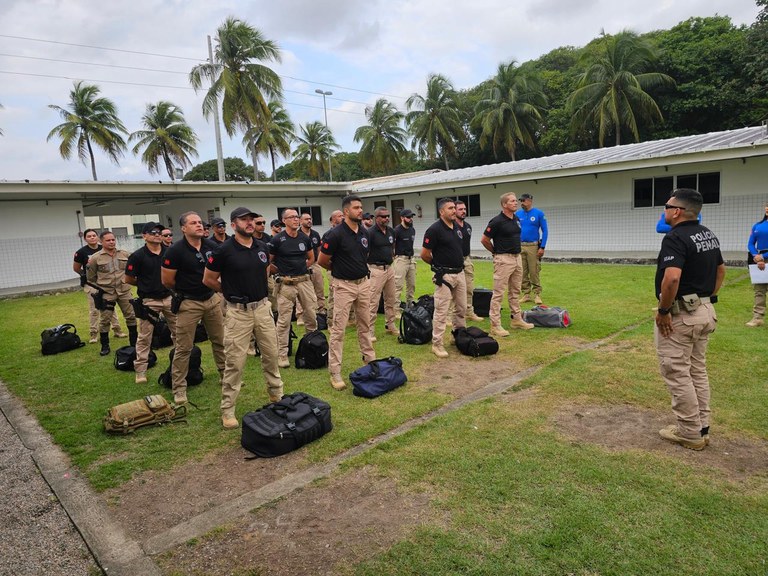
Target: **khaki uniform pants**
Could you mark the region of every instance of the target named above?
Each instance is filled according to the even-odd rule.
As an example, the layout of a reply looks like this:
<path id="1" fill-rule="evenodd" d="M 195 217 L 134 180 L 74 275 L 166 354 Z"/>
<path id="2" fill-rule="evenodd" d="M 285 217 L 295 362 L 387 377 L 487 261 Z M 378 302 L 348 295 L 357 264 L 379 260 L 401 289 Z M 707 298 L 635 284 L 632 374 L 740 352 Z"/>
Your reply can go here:
<path id="1" fill-rule="evenodd" d="M 220 374 L 225 370 L 224 334 L 224 328 L 219 295 L 215 294 L 206 301 L 198 301 L 187 299 L 183 300 L 176 318 L 176 334 L 174 358 L 172 365 L 172 388 L 174 395 L 186 392 L 186 377 L 189 367 L 189 359 L 194 343 L 195 330 L 198 322 L 202 320 L 210 341 L 215 363 Z"/>
<path id="2" fill-rule="evenodd" d="M 317 306 L 317 313 L 322 314 L 326 314 L 326 306 L 324 292 L 324 283 L 323 268 L 316 263 L 311 266 L 312 273 L 311 276 L 311 280 L 315 294 Z"/>
<path id="3" fill-rule="evenodd" d="M 99 333 L 108 333 L 113 320 L 116 316 L 116 309 L 118 305 L 125 319 L 127 326 L 136 326 L 137 322 L 133 308 L 130 302 L 132 295 L 130 291 L 112 295 L 104 295 L 104 301 L 115 302 L 116 306 L 114 310 L 105 310 L 99 311 Z"/>
<path id="4" fill-rule="evenodd" d="M 435 287 L 434 296 L 435 308 L 433 318 L 433 345 L 443 346 L 443 338 L 449 315 L 450 304 L 454 303 L 455 311 L 453 315 L 453 328 L 466 327 L 466 285 L 464 271 L 457 274 L 447 274 L 442 278 L 453 287 L 449 288 L 446 284 Z"/>
<path id="5" fill-rule="evenodd" d="M 313 331 L 317 329 L 316 312 L 316 298 L 312 283 L 308 280 L 292 285 L 279 283 L 276 290 L 278 310 L 277 331 L 277 339 L 280 357 L 287 357 L 292 314 L 294 305 L 297 301 L 300 303 L 306 331 Z"/>
<path id="6" fill-rule="evenodd" d="M 416 262 L 414 257 L 402 256 L 395 256 L 393 264 L 395 279 L 395 288 L 396 298 L 400 300 L 404 285 L 406 289 L 406 304 L 409 305 L 414 302 L 416 270 Z"/>
<path id="7" fill-rule="evenodd" d="M 274 313 L 278 311 L 276 294 L 276 290 L 277 284 L 274 279 L 274 278 L 271 274 L 268 278 L 268 299 L 271 305 L 271 309 Z"/>
<path id="8" fill-rule="evenodd" d="M 242 376 L 247 357 L 247 352 L 253 337 L 255 338 L 261 353 L 260 360 L 270 398 L 281 397 L 283 393 L 283 384 L 278 367 L 278 352 L 274 321 L 268 299 L 264 299 L 254 308 L 244 310 L 236 306 L 228 305 L 224 343 L 226 360 L 222 380 L 221 413 L 224 418 L 234 418 L 236 401 L 242 386 Z"/>
<path id="9" fill-rule="evenodd" d="M 490 306 L 490 317 L 492 326 L 501 326 L 501 306 L 505 290 L 508 292 L 508 301 L 512 317 L 520 317 L 521 313 L 519 302 L 519 296 L 521 288 L 522 274 L 522 260 L 520 254 L 494 254 L 493 259 L 494 266 L 493 287 L 493 293 Z"/>
<path id="10" fill-rule="evenodd" d="M 755 318 L 763 319 L 766 311 L 766 293 L 768 289 L 768 284 L 754 284 L 754 299 L 753 314 Z"/>
<path id="11" fill-rule="evenodd" d="M 524 295 L 533 292 L 533 294 L 540 295 L 542 290 L 540 282 L 540 275 L 541 263 L 538 257 L 538 243 L 523 243 L 521 247 L 522 269 L 522 281 L 521 290 Z"/>
<path id="12" fill-rule="evenodd" d="M 466 256 L 464 259 L 464 272 L 466 287 L 466 315 L 474 314 L 473 300 L 474 284 L 474 266 L 470 256 Z M 454 317 L 455 312 L 453 301 L 451 300 L 449 308 L 449 317 Z"/>
<path id="13" fill-rule="evenodd" d="M 382 270 L 380 266 L 370 265 L 370 271 L 371 275 L 370 280 L 371 291 L 370 308 L 370 328 L 371 336 L 375 335 L 375 326 L 380 298 L 383 292 L 384 298 L 385 322 L 385 326 L 394 328 L 396 320 L 396 308 L 398 304 L 395 288 L 395 277 L 393 268 L 391 265 Z"/>
<path id="14" fill-rule="evenodd" d="M 148 363 L 148 359 L 154 330 L 154 325 L 150 321 L 139 319 L 139 325 L 138 336 L 136 344 L 136 359 L 134 363 L 134 368 L 135 372 L 146 372 Z M 176 319 L 176 315 L 171 312 L 171 297 L 169 296 L 164 299 L 143 299 L 144 305 L 158 313 L 162 313 L 168 324 L 171 334 L 172 339 L 175 346 Z"/>
<path id="15" fill-rule="evenodd" d="M 709 426 L 710 420 L 710 390 L 706 365 L 706 352 L 709 336 L 716 328 L 716 316 L 713 306 L 708 303 L 700 305 L 694 313 L 682 312 L 672 317 L 673 331 L 669 338 L 662 337 L 655 326 L 654 335 L 661 375 L 671 394 L 673 412 L 676 417 L 679 434 L 687 439 L 699 439 L 701 428 Z"/>
<path id="16" fill-rule="evenodd" d="M 375 359 L 375 353 L 371 339 L 370 316 L 370 281 L 366 277 L 361 282 L 342 280 L 333 278 L 334 297 L 333 320 L 330 331 L 329 354 L 329 372 L 332 378 L 340 380 L 345 331 L 351 311 L 355 309 L 358 341 L 363 361 L 367 363 Z"/>
<path id="17" fill-rule="evenodd" d="M 86 285 L 84 288 L 89 307 L 89 317 L 90 337 L 94 339 L 100 331 L 100 311 L 96 309 L 94 300 L 91 294 L 95 294 L 98 291 L 90 286 Z M 113 311 L 111 326 L 115 334 L 120 333 L 120 326 L 116 311 Z"/>

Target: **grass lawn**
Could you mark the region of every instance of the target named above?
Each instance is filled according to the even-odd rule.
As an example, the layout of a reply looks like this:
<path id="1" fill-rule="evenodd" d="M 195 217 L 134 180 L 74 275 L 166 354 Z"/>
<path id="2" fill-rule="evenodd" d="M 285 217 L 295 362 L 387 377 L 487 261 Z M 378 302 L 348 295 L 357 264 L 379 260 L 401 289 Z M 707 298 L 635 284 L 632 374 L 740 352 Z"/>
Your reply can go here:
<path id="1" fill-rule="evenodd" d="M 428 490 L 446 522 L 425 525 L 388 551 L 348 570 L 357 574 L 713 574 L 766 574 L 768 570 L 768 479 L 764 470 L 739 481 L 715 467 L 646 450 L 609 450 L 565 437 L 551 422 L 564 405 L 631 406 L 672 418 L 668 395 L 658 372 L 652 339 L 653 267 L 641 266 L 546 264 L 541 272 L 546 303 L 567 307 L 574 322 L 570 329 L 517 331 L 502 341 L 498 356 L 476 362 L 513 361 L 522 367 L 542 367 L 518 387 L 536 389 L 535 396 L 513 403 L 505 395 L 479 402 L 433 420 L 346 463 L 346 467 L 370 465 L 408 490 Z M 111 357 L 99 358 L 97 344 L 51 358 L 39 355 L 39 332 L 46 327 L 72 321 L 87 337 L 87 306 L 82 292 L 60 295 L 0 301 L 0 322 L 4 336 L 0 352 L 0 377 L 27 406 L 98 490 L 117 486 L 145 470 L 165 470 L 239 444 L 239 435 L 220 430 L 217 377 L 208 344 L 202 344 L 206 381 L 188 393 L 201 410 L 191 409 L 190 424 L 142 431 L 128 437 L 110 437 L 102 432 L 101 418 L 108 406 L 165 390 L 152 381 L 167 367 L 167 350 L 161 350 L 148 386 L 136 387 L 132 374 L 114 370 Z M 713 393 L 713 437 L 744 438 L 763 446 L 768 436 L 766 369 L 757 359 L 765 352 L 765 331 L 743 326 L 751 316 L 752 292 L 745 269 L 729 269 L 720 297 L 718 329 L 711 339 L 708 364 Z M 393 337 L 383 335 L 383 319 L 379 318 L 377 356 L 401 356 L 412 384 L 371 402 L 331 390 L 326 371 L 283 370 L 286 392 L 301 390 L 332 402 L 335 431 L 306 449 L 310 459 L 319 462 L 453 399 L 438 386 L 418 386 L 425 376 L 450 371 L 450 362 L 439 362 L 426 347 L 398 345 Z M 268 401 L 258 361 L 249 360 L 237 416 Z M 355 333 L 348 329 L 343 372 L 348 373 L 359 366 Z M 476 285 L 491 288 L 492 268 L 489 262 L 476 262 Z M 427 268 L 418 266 L 417 295 L 432 292 Z M 588 349 L 584 346 L 610 337 L 606 345 Z M 113 350 L 127 341 L 113 340 Z"/>

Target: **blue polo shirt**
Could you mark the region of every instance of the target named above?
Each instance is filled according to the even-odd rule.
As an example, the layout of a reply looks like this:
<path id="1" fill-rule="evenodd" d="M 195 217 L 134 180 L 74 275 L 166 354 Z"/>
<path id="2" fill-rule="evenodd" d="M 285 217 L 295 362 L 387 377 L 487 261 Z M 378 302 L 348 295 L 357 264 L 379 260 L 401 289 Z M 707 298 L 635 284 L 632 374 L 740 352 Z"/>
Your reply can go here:
<path id="1" fill-rule="evenodd" d="M 521 242 L 540 242 L 540 248 L 545 248 L 548 237 L 548 228 L 546 218 L 544 212 L 537 208 L 533 207 L 527 212 L 521 208 L 515 212 L 520 221 L 521 225 Z"/>
<path id="2" fill-rule="evenodd" d="M 753 256 L 759 253 L 765 253 L 768 249 L 768 219 L 765 219 L 753 225 L 751 231 L 748 242 L 748 249 L 751 255 Z"/>

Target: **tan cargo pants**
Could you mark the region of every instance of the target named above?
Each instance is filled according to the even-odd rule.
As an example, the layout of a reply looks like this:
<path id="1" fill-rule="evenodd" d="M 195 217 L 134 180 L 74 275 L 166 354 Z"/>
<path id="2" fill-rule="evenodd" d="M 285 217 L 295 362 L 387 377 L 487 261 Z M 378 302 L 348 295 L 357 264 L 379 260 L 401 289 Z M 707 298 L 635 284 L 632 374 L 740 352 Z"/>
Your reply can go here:
<path id="1" fill-rule="evenodd" d="M 313 331 L 317 329 L 316 312 L 316 298 L 311 280 L 307 280 L 293 285 L 289 285 L 282 282 L 277 284 L 276 293 L 278 310 L 277 333 L 279 353 L 279 357 L 287 357 L 292 314 L 294 305 L 298 300 L 301 306 L 306 331 Z"/>
<path id="2" fill-rule="evenodd" d="M 271 400 L 279 398 L 283 395 L 283 385 L 278 366 L 278 350 L 275 326 L 268 297 L 261 301 L 250 305 L 248 309 L 228 304 L 224 344 L 225 356 L 225 364 L 221 390 L 221 413 L 223 418 L 235 418 L 236 401 L 242 386 L 242 376 L 251 340 L 255 338 L 261 354 L 260 359 L 268 394 Z"/>
<path id="3" fill-rule="evenodd" d="M 673 413 L 676 417 L 679 434 L 688 439 L 699 439 L 701 428 L 709 426 L 710 420 L 710 390 L 706 364 L 706 352 L 709 335 L 715 330 L 717 318 L 712 303 L 701 304 L 694 313 L 682 312 L 672 317 L 673 333 L 667 338 L 661 336 L 657 326 L 654 330 L 654 337 L 659 362 L 660 372 L 670 392 Z"/>
<path id="4" fill-rule="evenodd" d="M 345 330 L 352 310 L 355 309 L 358 341 L 363 362 L 367 363 L 375 359 L 375 353 L 371 339 L 370 316 L 370 280 L 366 278 L 354 281 L 342 280 L 333 278 L 334 300 L 333 321 L 330 328 L 329 357 L 329 373 L 334 380 L 341 380 L 341 370 Z"/>
<path id="5" fill-rule="evenodd" d="M 457 274 L 444 274 L 444 280 L 453 287 L 451 288 L 444 284 L 440 286 L 435 286 L 434 297 L 435 308 L 433 318 L 433 345 L 442 346 L 444 333 L 448 322 L 450 304 L 453 303 L 454 309 L 452 325 L 454 329 L 466 326 L 466 298 L 467 294 L 464 271 Z"/>
<path id="6" fill-rule="evenodd" d="M 148 361 L 154 330 L 154 326 L 150 321 L 139 319 L 138 335 L 136 345 L 136 359 L 134 363 L 135 372 L 146 372 Z M 156 312 L 163 315 L 167 322 L 171 335 L 173 341 L 175 346 L 176 320 L 176 315 L 171 312 L 171 296 L 164 299 L 143 299 L 144 305 Z"/>
<path id="7" fill-rule="evenodd" d="M 495 254 L 493 258 L 494 270 L 493 280 L 494 284 L 490 308 L 490 317 L 492 326 L 502 327 L 500 314 L 504 292 L 507 291 L 508 301 L 512 317 L 521 317 L 521 311 L 519 303 L 519 297 L 522 279 L 522 264 L 520 254 Z"/>
<path id="8" fill-rule="evenodd" d="M 416 262 L 415 257 L 401 256 L 394 256 L 393 266 L 395 278 L 395 288 L 396 298 L 399 299 L 402 297 L 402 293 L 404 286 L 406 289 L 406 304 L 410 306 L 414 301 L 416 270 Z"/>
<path id="9" fill-rule="evenodd" d="M 754 318 L 764 319 L 766 308 L 766 293 L 768 290 L 768 284 L 754 284 L 754 299 L 753 314 Z"/>
<path id="10" fill-rule="evenodd" d="M 326 307 L 324 291 L 324 283 L 323 268 L 316 263 L 314 263 L 311 267 L 312 272 L 311 279 L 315 294 L 317 306 L 316 306 L 318 314 L 326 314 Z"/>
<path id="11" fill-rule="evenodd" d="M 137 322 L 132 304 L 129 302 L 133 294 L 129 291 L 114 295 L 104 295 L 104 301 L 116 302 L 114 310 L 103 310 L 99 311 L 99 333 L 108 333 L 111 325 L 115 320 L 117 312 L 117 308 L 119 307 L 128 326 L 136 326 Z"/>
<path id="12" fill-rule="evenodd" d="M 538 257 L 538 242 L 522 243 L 521 249 L 522 267 L 522 274 L 521 293 L 526 294 L 531 293 L 540 295 L 542 291 L 540 280 L 540 275 L 541 263 Z"/>
<path id="13" fill-rule="evenodd" d="M 371 276 L 370 280 L 371 292 L 370 306 L 371 316 L 370 324 L 371 328 L 371 336 L 375 336 L 375 325 L 377 317 L 379 302 L 383 292 L 384 297 L 385 325 L 394 329 L 396 323 L 396 312 L 399 306 L 395 289 L 395 276 L 393 266 L 369 265 Z"/>
<path id="14" fill-rule="evenodd" d="M 90 286 L 86 285 L 84 288 L 84 292 L 88 301 L 89 309 L 89 318 L 90 338 L 96 338 L 100 331 L 100 311 L 96 309 L 94 300 L 91 294 L 95 294 L 98 291 Z M 116 310 L 114 310 L 112 319 L 111 320 L 111 327 L 116 336 L 121 330 Z"/>

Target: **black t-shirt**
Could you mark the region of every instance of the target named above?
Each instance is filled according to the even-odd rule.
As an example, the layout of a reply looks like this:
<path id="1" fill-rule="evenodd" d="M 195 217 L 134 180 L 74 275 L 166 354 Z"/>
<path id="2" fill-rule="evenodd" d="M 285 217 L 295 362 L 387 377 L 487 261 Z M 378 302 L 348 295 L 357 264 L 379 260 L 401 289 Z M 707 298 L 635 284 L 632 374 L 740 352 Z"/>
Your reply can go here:
<path id="1" fill-rule="evenodd" d="M 81 272 L 80 285 L 85 287 L 86 281 L 85 270 L 90 257 L 92 255 L 101 250 L 102 246 L 98 244 L 95 249 L 86 244 L 79 249 L 74 254 L 74 262 L 80 263 L 82 267 Z"/>
<path id="2" fill-rule="evenodd" d="M 146 245 L 133 252 L 129 257 L 126 268 L 125 275 L 137 278 L 137 293 L 140 298 L 163 299 L 170 295 L 170 291 L 161 283 L 161 267 L 166 252 L 168 248 L 161 244 L 161 250 L 159 254 L 154 254 L 148 249 Z"/>
<path id="3" fill-rule="evenodd" d="M 511 218 L 502 213 L 490 220 L 485 230 L 484 235 L 493 240 L 494 254 L 517 254 L 521 253 L 521 227 L 520 222 L 517 216 L 513 214 Z"/>
<path id="4" fill-rule="evenodd" d="M 455 224 L 452 229 L 440 218 L 428 228 L 424 234 L 423 247 L 432 250 L 432 266 L 446 268 L 463 269 L 464 264 L 463 259 L 462 245 L 463 241 L 463 232 Z"/>
<path id="5" fill-rule="evenodd" d="M 332 258 L 332 266 L 331 273 L 334 278 L 346 280 L 357 280 L 368 275 L 367 259 L 369 251 L 369 242 L 368 233 L 360 223 L 356 233 L 344 221 L 325 234 L 321 248 L 321 252 Z"/>
<path id="6" fill-rule="evenodd" d="M 261 237 L 262 238 L 259 238 L 254 235 L 253 238 L 262 242 L 265 244 L 267 244 L 271 241 L 272 237 L 270 234 L 264 233 L 263 233 Z"/>
<path id="7" fill-rule="evenodd" d="M 289 236 L 285 230 L 272 238 L 268 245 L 269 253 L 274 255 L 274 263 L 281 275 L 296 276 L 307 274 L 307 267 L 306 262 L 308 255 L 312 248 L 310 239 L 300 230 L 295 238 Z"/>
<path id="8" fill-rule="evenodd" d="M 184 236 L 180 241 L 175 243 L 166 251 L 162 267 L 176 271 L 176 289 L 179 293 L 198 299 L 207 299 L 213 295 L 213 291 L 202 283 L 203 275 L 207 260 L 218 246 L 208 239 L 202 239 L 200 252 L 191 246 Z"/>
<path id="9" fill-rule="evenodd" d="M 415 229 L 411 226 L 407 228 L 401 224 L 394 229 L 395 243 L 395 255 L 414 256 Z"/>
<path id="10" fill-rule="evenodd" d="M 711 231 L 694 220 L 682 222 L 673 227 L 671 231 L 664 236 L 657 261 L 657 270 L 655 280 L 656 298 L 661 293 L 661 282 L 666 268 L 674 267 L 682 270 L 676 298 L 695 293 L 702 297 L 710 296 L 714 290 L 716 281 L 716 270 L 723 261 L 719 240 Z"/>
<path id="11" fill-rule="evenodd" d="M 222 241 L 218 240 L 215 235 L 211 236 L 209 239 L 216 244 L 219 245 L 223 244 L 226 240 L 230 238 L 230 236 L 225 234 L 225 239 Z"/>
<path id="12" fill-rule="evenodd" d="M 466 220 L 463 222 L 463 226 L 459 226 L 459 228 L 462 232 L 463 237 L 462 240 L 462 252 L 464 257 L 470 256 L 471 250 L 471 246 L 472 226 Z"/>
<path id="13" fill-rule="evenodd" d="M 230 237 L 208 258 L 206 267 L 215 272 L 219 272 L 224 298 L 228 300 L 247 298 L 249 302 L 256 302 L 268 297 L 267 271 L 269 264 L 268 250 L 265 244 L 254 238 L 250 248 Z"/>
<path id="14" fill-rule="evenodd" d="M 369 240 L 369 250 L 368 263 L 373 264 L 380 264 L 389 265 L 393 263 L 394 230 L 388 225 L 383 232 L 378 226 L 374 226 L 368 230 Z"/>
<path id="15" fill-rule="evenodd" d="M 315 261 L 317 261 L 317 257 L 322 240 L 320 235 L 315 229 L 310 229 L 309 234 L 305 233 L 303 227 L 300 231 L 309 237 L 312 247 L 314 255 Z"/>

